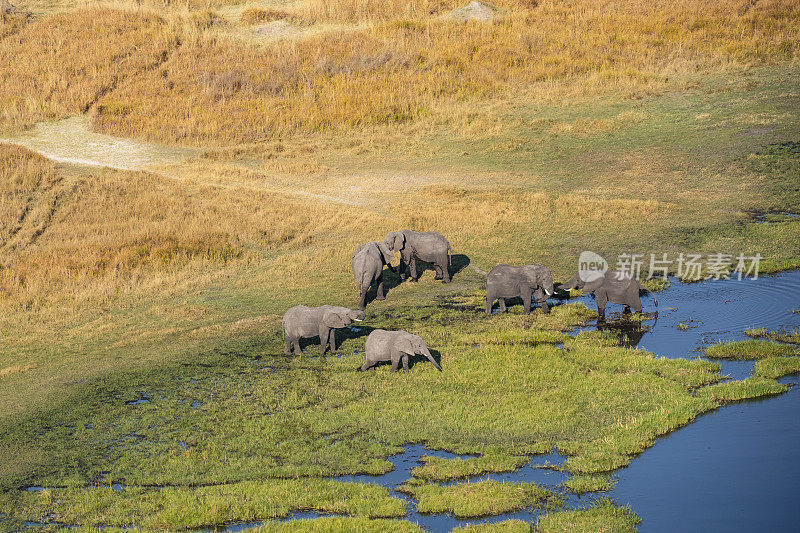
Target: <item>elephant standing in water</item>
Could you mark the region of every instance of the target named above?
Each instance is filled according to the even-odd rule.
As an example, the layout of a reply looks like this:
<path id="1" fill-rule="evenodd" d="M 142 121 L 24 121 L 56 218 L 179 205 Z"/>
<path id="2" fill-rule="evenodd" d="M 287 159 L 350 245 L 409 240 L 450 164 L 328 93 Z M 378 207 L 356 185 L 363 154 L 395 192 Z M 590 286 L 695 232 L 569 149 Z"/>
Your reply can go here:
<path id="1" fill-rule="evenodd" d="M 377 281 L 377 291 L 376 300 L 385 300 L 383 280 L 383 268 L 385 264 L 391 270 L 393 270 L 390 264 L 394 256 L 385 243 L 379 242 L 371 242 L 359 246 L 353 254 L 351 265 L 355 280 L 360 290 L 359 309 L 364 310 L 366 305 L 366 298 L 369 287 Z"/>
<path id="2" fill-rule="evenodd" d="M 417 260 L 432 263 L 436 272 L 435 279 L 448 283 L 452 280 L 449 271 L 450 259 L 450 245 L 447 239 L 439 233 L 434 231 L 424 232 L 418 232 L 410 230 L 390 232 L 386 237 L 385 243 L 393 252 L 400 252 L 401 257 L 399 266 L 397 271 L 403 280 L 408 276 L 405 271 L 407 264 L 410 270 L 411 281 L 418 282 L 419 276 L 417 268 Z"/>
<path id="3" fill-rule="evenodd" d="M 549 307 L 545 300 L 554 293 L 552 277 L 549 269 L 540 264 L 527 265 L 518 267 L 505 264 L 500 264 L 492 269 L 487 276 L 487 293 L 486 314 L 490 315 L 494 301 L 499 299 L 500 311 L 505 313 L 506 309 L 505 298 L 521 297 L 524 305 L 524 314 L 530 314 L 533 294 L 536 303 L 540 303 L 544 313 L 549 313 Z"/>
<path id="4" fill-rule="evenodd" d="M 365 347 L 366 357 L 366 363 L 356 370 L 365 371 L 374 367 L 376 363 L 391 361 L 391 372 L 395 372 L 402 360 L 404 372 L 409 372 L 409 358 L 416 354 L 424 355 L 438 370 L 442 371 L 441 367 L 434 359 L 423 340 L 420 336 L 409 333 L 403 330 L 395 331 L 390 331 L 378 329 L 371 332 L 367 339 Z"/>
<path id="5" fill-rule="evenodd" d="M 296 356 L 301 354 L 299 339 L 304 338 L 319 336 L 320 340 L 320 355 L 324 355 L 329 343 L 332 351 L 336 352 L 335 333 L 335 328 L 342 328 L 355 321 L 362 321 L 365 317 L 365 313 L 360 310 L 352 310 L 348 308 L 325 305 L 318 307 L 310 307 L 299 305 L 289 309 L 285 314 L 282 321 L 285 344 L 284 354 L 291 355 L 292 344 Z"/>
<path id="6" fill-rule="evenodd" d="M 623 312 L 629 312 L 631 308 L 636 312 L 641 312 L 642 306 L 640 296 L 640 290 L 645 290 L 653 296 L 654 305 L 658 305 L 655 295 L 648 289 L 642 286 L 631 274 L 626 272 L 612 271 L 602 272 L 598 271 L 592 275 L 591 281 L 584 281 L 578 273 L 567 282 L 558 287 L 563 290 L 579 289 L 587 294 L 594 293 L 599 317 L 602 321 L 605 316 L 605 307 L 608 302 L 625 305 Z"/>

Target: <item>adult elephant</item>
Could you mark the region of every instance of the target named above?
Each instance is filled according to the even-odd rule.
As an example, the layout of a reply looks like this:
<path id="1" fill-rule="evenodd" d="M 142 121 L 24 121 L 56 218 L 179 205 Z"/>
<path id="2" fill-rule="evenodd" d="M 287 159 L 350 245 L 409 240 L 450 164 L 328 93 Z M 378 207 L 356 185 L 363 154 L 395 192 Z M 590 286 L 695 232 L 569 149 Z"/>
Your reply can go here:
<path id="1" fill-rule="evenodd" d="M 351 265 L 355 280 L 360 292 L 359 309 L 364 310 L 366 305 L 366 298 L 368 290 L 373 283 L 377 283 L 377 300 L 385 300 L 383 277 L 384 266 L 388 266 L 390 270 L 393 270 L 390 264 L 394 256 L 387 245 L 381 242 L 370 242 L 359 246 L 352 256 Z"/>
<path id="2" fill-rule="evenodd" d="M 400 253 L 401 257 L 398 272 L 403 280 L 407 278 L 406 264 L 409 268 L 411 281 L 418 282 L 419 276 L 417 261 L 432 263 L 436 272 L 435 279 L 448 283 L 452 280 L 449 270 L 450 260 L 450 244 L 444 236 L 437 231 L 419 232 L 408 230 L 390 232 L 386 237 L 384 242 L 392 251 Z"/>
<path id="3" fill-rule="evenodd" d="M 296 355 L 301 355 L 300 338 L 320 337 L 320 355 L 324 355 L 329 344 L 332 352 L 336 352 L 335 329 L 344 327 L 355 321 L 362 321 L 365 317 L 365 313 L 360 310 L 352 310 L 348 308 L 325 305 L 318 307 L 310 307 L 299 305 L 288 309 L 282 320 L 285 345 L 284 354 L 291 355 L 292 344 Z"/>
<path id="4" fill-rule="evenodd" d="M 613 271 L 593 272 L 587 281 L 581 278 L 580 271 L 567 282 L 557 287 L 562 290 L 580 289 L 587 294 L 594 294 L 600 320 L 605 318 L 605 307 L 608 302 L 624 305 L 624 312 L 629 312 L 631 308 L 636 312 L 641 312 L 642 308 L 640 290 L 644 290 L 651 294 L 655 305 L 658 305 L 655 295 L 648 289 L 644 287 L 628 272 Z"/>
<path id="5" fill-rule="evenodd" d="M 365 346 L 366 358 L 366 363 L 356 370 L 365 371 L 373 367 L 379 362 L 391 362 L 391 372 L 395 372 L 402 360 L 404 372 L 409 372 L 409 358 L 417 354 L 424 355 L 440 372 L 442 369 L 435 360 L 421 337 L 403 330 L 393 331 L 378 329 L 371 332 L 367 339 Z"/>
<path id="6" fill-rule="evenodd" d="M 514 266 L 506 264 L 500 264 L 492 269 L 487 276 L 487 291 L 486 314 L 490 315 L 495 300 L 499 300 L 500 312 L 506 312 L 505 298 L 521 297 L 524 305 L 524 314 L 530 314 L 533 294 L 536 303 L 540 303 L 544 313 L 549 313 L 549 307 L 545 300 L 554 293 L 552 277 L 549 269 L 541 264 L 536 264 L 521 266 Z"/>

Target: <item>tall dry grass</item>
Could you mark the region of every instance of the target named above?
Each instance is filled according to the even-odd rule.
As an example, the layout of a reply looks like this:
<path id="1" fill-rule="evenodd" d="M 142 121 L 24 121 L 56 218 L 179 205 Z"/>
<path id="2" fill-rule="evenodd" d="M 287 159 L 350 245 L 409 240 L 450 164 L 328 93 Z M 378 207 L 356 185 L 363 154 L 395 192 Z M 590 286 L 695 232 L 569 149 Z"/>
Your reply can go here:
<path id="1" fill-rule="evenodd" d="M 800 4 L 789 0 L 770 0 L 753 5 L 748 1 L 695 1 L 652 4 L 635 1 L 607 2 L 574 0 L 542 2 L 535 10 L 510 10 L 491 24 L 459 23 L 440 17 L 411 20 L 400 19 L 365 26 L 359 31 L 313 34 L 307 38 L 254 46 L 213 31 L 182 45 L 162 67 L 132 77 L 102 97 L 101 103 L 113 112 L 97 114 L 96 127 L 111 133 L 192 144 L 257 142 L 297 132 L 347 131 L 367 125 L 411 122 L 456 102 L 478 102 L 524 90 L 534 84 L 553 82 L 572 84 L 585 90 L 623 85 L 645 87 L 678 73 L 692 72 L 699 68 L 733 63 L 745 65 L 797 58 L 800 45 Z"/>
<path id="2" fill-rule="evenodd" d="M 53 186 L 57 180 L 55 168 L 49 160 L 24 148 L 13 145 L 0 144 L 0 249 L 6 247 L 11 239 L 19 233 L 34 207 L 37 196 Z"/>
<path id="3" fill-rule="evenodd" d="M 174 33 L 159 16 L 142 12 L 137 13 L 93 7 L 45 17 L 0 40 L 0 121 L 18 125 L 45 118 L 52 118 L 84 112 L 100 97 L 128 77 L 153 67 L 166 59 L 168 52 L 174 45 Z"/>

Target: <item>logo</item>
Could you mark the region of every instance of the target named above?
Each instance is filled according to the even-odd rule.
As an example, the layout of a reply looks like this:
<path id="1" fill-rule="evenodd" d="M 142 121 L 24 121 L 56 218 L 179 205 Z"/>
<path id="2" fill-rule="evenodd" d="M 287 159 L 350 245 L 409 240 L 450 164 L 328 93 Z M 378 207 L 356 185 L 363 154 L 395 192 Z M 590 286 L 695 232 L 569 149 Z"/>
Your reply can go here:
<path id="1" fill-rule="evenodd" d="M 580 254 L 579 259 L 578 274 L 580 279 L 585 282 L 591 282 L 603 276 L 608 269 L 608 263 L 603 257 L 596 253 L 589 251 L 585 251 Z"/>

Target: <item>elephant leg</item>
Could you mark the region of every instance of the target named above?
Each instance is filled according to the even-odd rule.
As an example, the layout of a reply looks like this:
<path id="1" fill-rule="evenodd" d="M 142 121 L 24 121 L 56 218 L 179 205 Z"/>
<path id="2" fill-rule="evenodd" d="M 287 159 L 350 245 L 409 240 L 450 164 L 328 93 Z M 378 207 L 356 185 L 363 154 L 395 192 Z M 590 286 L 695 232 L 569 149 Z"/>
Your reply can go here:
<path id="1" fill-rule="evenodd" d="M 360 367 L 359 368 L 360 371 L 364 371 L 369 370 L 369 369 L 374 370 L 374 363 L 367 361 L 365 364 Z"/>
<path id="2" fill-rule="evenodd" d="M 300 345 L 299 338 L 295 338 L 293 342 L 294 344 L 294 351 L 295 355 L 300 355 L 302 354 L 302 350 Z"/>
<path id="3" fill-rule="evenodd" d="M 538 288 L 534 293 L 534 299 L 539 303 L 542 310 L 544 314 L 548 314 L 550 309 L 548 305 L 546 299 L 547 301 L 546 295 L 543 290 L 544 289 Z"/>
<path id="4" fill-rule="evenodd" d="M 409 372 L 409 354 L 408 356 L 407 354 L 403 356 L 402 360 L 404 372 L 407 373 Z"/>
<path id="5" fill-rule="evenodd" d="M 394 373 L 395 371 L 396 373 L 399 363 L 399 359 L 392 359 L 391 363 L 391 367 L 390 372 Z"/>
<path id="6" fill-rule="evenodd" d="M 532 296 L 532 291 L 526 288 L 522 293 L 521 297 L 523 301 L 524 309 L 523 313 L 526 315 L 530 314 L 531 310 Z"/>
<path id="7" fill-rule="evenodd" d="M 499 312 L 504 313 L 508 312 L 507 311 L 506 301 L 504 297 L 499 297 L 498 300 Z"/>
<path id="8" fill-rule="evenodd" d="M 367 291 L 366 289 L 362 289 L 360 294 L 359 303 L 359 309 L 363 311 L 364 309 L 365 311 L 366 303 Z"/>
<path id="9" fill-rule="evenodd" d="M 546 301 L 541 303 L 541 308 L 544 314 L 549 314 L 550 310 L 549 304 Z"/>
<path id="10" fill-rule="evenodd" d="M 642 312 L 642 308 L 641 299 L 637 298 L 631 302 L 631 307 L 635 313 L 640 313 Z"/>
<path id="11" fill-rule="evenodd" d="M 604 292 L 596 291 L 595 296 L 598 312 L 599 317 L 600 321 L 605 319 L 605 309 L 607 301 L 607 296 Z"/>
<path id="12" fill-rule="evenodd" d="M 291 355 L 291 347 L 292 341 L 289 337 L 285 337 L 285 341 L 284 354 L 287 355 Z"/>
<path id="13" fill-rule="evenodd" d="M 382 273 L 378 276 L 377 280 L 378 284 L 377 285 L 377 292 L 376 299 L 379 300 L 385 300 L 384 284 L 383 273 Z"/>
<path id="14" fill-rule="evenodd" d="M 330 329 L 324 326 L 319 328 L 320 350 L 320 356 L 324 356 L 327 350 L 328 345 L 328 341 L 330 334 Z"/>
<path id="15" fill-rule="evenodd" d="M 336 344 L 336 339 L 335 337 L 336 333 L 336 329 L 331 329 L 329 335 L 331 351 L 335 353 L 337 349 Z"/>
<path id="16" fill-rule="evenodd" d="M 443 272 L 439 264 L 438 263 L 434 263 L 435 278 L 433 279 L 438 280 L 442 280 L 443 278 Z"/>
<path id="17" fill-rule="evenodd" d="M 443 283 L 449 283 L 451 280 L 448 264 L 448 258 L 446 254 L 438 259 L 438 265 L 437 265 L 440 270 L 442 275 L 442 279 Z"/>
<path id="18" fill-rule="evenodd" d="M 410 261 L 410 265 L 411 281 L 416 282 L 418 281 L 419 277 L 417 267 L 417 259 L 412 256 Z"/>
<path id="19" fill-rule="evenodd" d="M 491 315 L 492 307 L 494 302 L 496 298 L 493 292 L 491 292 L 487 290 L 486 311 L 485 309 L 486 315 Z"/>

